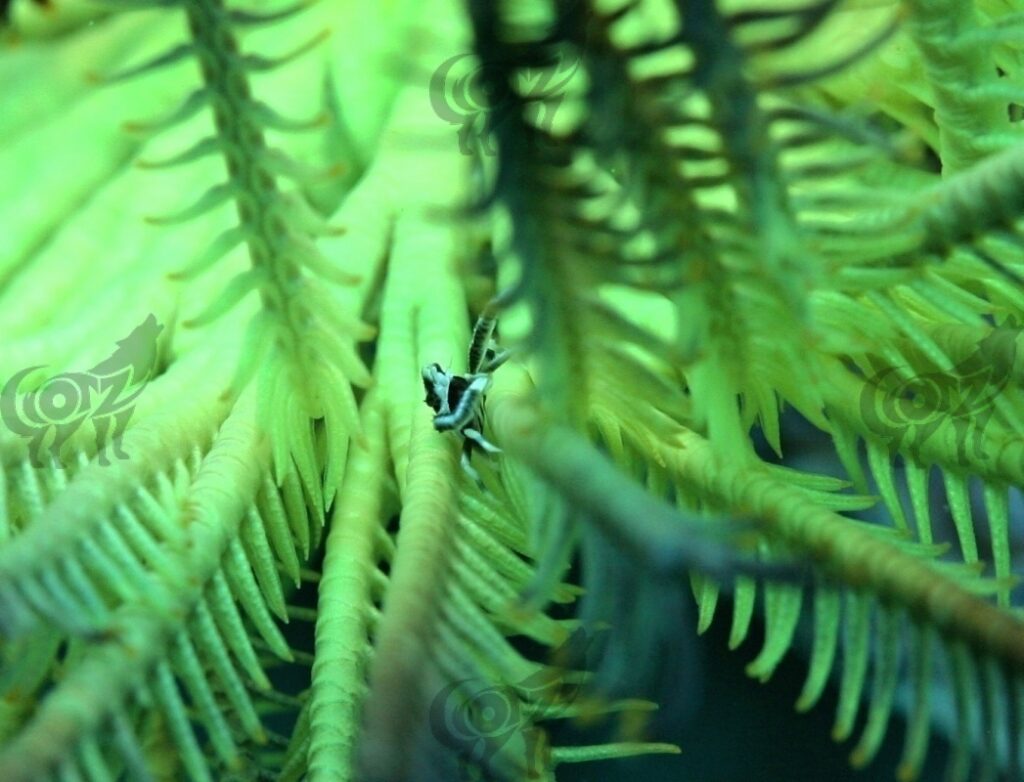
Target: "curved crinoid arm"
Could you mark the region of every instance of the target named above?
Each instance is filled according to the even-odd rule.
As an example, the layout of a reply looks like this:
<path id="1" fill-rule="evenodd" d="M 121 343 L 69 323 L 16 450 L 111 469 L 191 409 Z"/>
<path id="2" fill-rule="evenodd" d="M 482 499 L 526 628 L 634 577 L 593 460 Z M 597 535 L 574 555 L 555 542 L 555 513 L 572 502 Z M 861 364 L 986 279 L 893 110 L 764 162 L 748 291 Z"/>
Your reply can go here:
<path id="1" fill-rule="evenodd" d="M 357 271 L 340 257 L 326 258 L 320 241 L 332 231 L 306 197 L 326 177 L 271 146 L 271 134 L 297 129 L 314 130 L 328 123 L 322 120 L 293 128 L 257 97 L 250 83 L 255 73 L 276 72 L 326 39 L 326 29 L 313 30 L 307 41 L 277 58 L 246 53 L 238 38 L 252 28 L 285 23 L 306 4 L 264 16 L 229 11 L 220 1 L 181 4 L 189 32 L 189 40 L 132 68 L 104 77 L 109 84 L 157 72 L 181 60 L 194 59 L 200 67 L 203 85 L 159 130 L 167 129 L 205 108 L 212 114 L 213 133 L 183 151 L 142 163 L 150 169 L 176 169 L 219 156 L 226 170 L 226 180 L 211 187 L 189 207 L 150 221 L 161 226 L 198 219 L 226 204 L 234 205 L 238 223 L 224 230 L 204 252 L 175 269 L 174 278 L 190 283 L 219 265 L 233 265 L 236 248 L 244 248 L 250 267 L 235 274 L 206 308 L 185 321 L 186 328 L 201 328 L 222 316 L 254 292 L 259 294 L 259 310 L 252 319 L 234 383 L 236 392 L 259 372 L 261 414 L 272 434 L 274 468 L 280 482 L 294 470 L 319 516 L 330 501 L 342 473 L 348 436 L 357 433 L 358 418 L 352 384 L 365 386 L 370 377 L 353 343 L 370 338 L 374 331 L 352 314 L 350 297 L 335 292 L 328 283 L 345 286 L 372 281 L 378 256 L 360 255 L 366 265 Z M 321 486 L 315 454 L 315 427 L 326 427 L 330 483 Z M 333 160 L 326 179 L 340 176 L 342 162 Z M 330 100 L 323 116 L 330 117 Z"/>
<path id="2" fill-rule="evenodd" d="M 800 709 L 811 708 L 834 677 L 839 695 L 834 735 L 843 739 L 864 723 L 852 759 L 865 764 L 878 749 L 905 679 L 910 698 L 902 779 L 919 772 L 937 716 L 956 719 L 951 780 L 1020 776 L 1024 637 L 1015 608 L 1016 491 L 1024 484 L 1021 213 L 1022 22 L 1013 2 L 786 0 L 285 1 L 249 11 L 218 0 L 123 0 L 96 11 L 77 0 L 13 0 L 10 24 L 0 20 L 0 167 L 19 184 L 0 204 L 0 515 L 0 779 L 423 780 L 423 775 L 551 782 L 560 763 L 677 750 L 629 731 L 653 705 L 617 697 L 663 648 L 657 626 L 692 587 L 703 632 L 730 595 L 729 646 L 745 642 L 761 603 L 766 637 L 747 670 L 764 680 L 814 620 Z M 851 481 L 768 464 L 758 444 L 790 457 L 783 407 L 829 434 Z M 549 721 L 623 712 L 621 742 L 559 747 Z M 135 363 L 107 357 L 141 321 L 164 329 Z M 131 420 L 43 417 L 83 397 L 109 413 L 133 405 Z M 292 646 L 315 619 L 315 655 Z M 277 692 L 279 671 L 310 690 Z M 880 498 L 881 524 L 856 519 Z M 580 568 L 582 585 L 565 583 L 570 562 Z M 313 570 L 327 528 L 322 573 Z M 939 705 L 943 679 L 954 708 Z"/>
<path id="3" fill-rule="evenodd" d="M 26 578 L 6 577 L 6 618 L 22 617 L 17 625 L 6 624 L 5 634 L 29 632 L 32 614 L 44 616 L 54 631 L 68 633 L 76 653 L 65 662 L 62 679 L 35 708 L 7 727 L 11 731 L 0 755 L 0 766 L 6 779 L 40 779 L 50 774 L 107 773 L 126 768 L 143 775 L 150 760 L 142 746 L 140 711 L 161 715 L 180 753 L 181 768 L 193 779 L 211 779 L 210 763 L 240 766 L 238 741 L 262 743 L 266 735 L 245 679 L 259 692 L 271 687 L 238 611 L 242 607 L 269 648 L 286 660 L 291 654 L 268 610 L 284 612 L 277 572 L 256 552 L 269 551 L 268 538 L 279 542 L 281 531 L 267 508 L 281 501 L 268 475 L 269 451 L 255 421 L 253 394 L 235 404 L 205 453 L 178 457 L 152 481 L 146 481 L 92 525 L 96 531 L 77 554 L 66 555 L 59 564 L 41 563 L 43 588 L 32 587 Z M 212 745 L 213 759 L 204 756 L 186 710 L 185 693 Z M 230 700 L 235 718 L 228 718 L 217 703 L 221 696 Z M 37 537 L 30 526 L 19 542 L 29 547 Z M 110 748 L 99 734 L 112 729 L 117 739 Z M 84 513 L 97 514 L 100 505 L 79 503 Z M 64 536 L 79 531 L 71 524 Z M 74 490 L 61 496 L 72 502 Z M 142 441 L 133 444 L 142 456 Z M 59 513 L 60 497 L 51 508 Z"/>
<path id="4" fill-rule="evenodd" d="M 228 144 L 230 130 L 286 131 L 289 122 L 242 89 L 228 130 L 205 110 L 226 97 L 203 85 L 168 115 L 166 110 L 195 73 L 175 68 L 174 55 L 136 79 L 113 79 L 105 90 L 83 79 L 84 71 L 115 73 L 179 43 L 183 27 L 167 21 L 192 3 L 138 14 L 115 14 L 62 40 L 10 42 L 4 29 L 0 46 L 0 72 L 31 90 L 30 73 L 45 73 L 54 90 L 2 113 L 3 157 L 42 190 L 70 169 L 65 153 L 79 160 L 78 174 L 27 213 L 15 199 L 0 199 L 3 220 L 19 224 L 0 262 L 0 297 L 5 302 L 0 370 L 5 380 L 26 367 L 45 364 L 58 374 L 111 365 L 102 359 L 148 313 L 163 326 L 154 372 L 134 401 L 134 414 L 119 444 L 128 458 L 97 464 L 92 421 L 69 437 L 56 463 L 33 468 L 23 439 L 4 428 L 0 434 L 0 620 L 3 691 L 0 763 L 8 779 L 153 777 L 154 773 L 203 781 L 277 770 L 282 738 L 264 721 L 270 712 L 298 713 L 300 701 L 271 687 L 269 668 L 284 662 L 308 666 L 307 656 L 292 651 L 280 625 L 308 615 L 288 602 L 295 586 L 316 576 L 300 565 L 317 549 L 321 515 L 342 475 L 350 431 L 341 412 L 351 385 L 333 375 L 302 378 L 301 390 L 332 409 L 319 424 L 293 403 L 263 418 L 255 387 L 241 394 L 238 366 L 293 380 L 282 352 L 255 350 L 293 326 L 294 343 L 357 376 L 360 361 L 348 336 L 368 334 L 354 317 L 372 291 L 372 272 L 361 288 L 312 284 L 333 271 L 303 239 L 314 235 L 339 258 L 358 257 L 369 271 L 385 257 L 368 226 L 381 227 L 379 245 L 386 245 L 386 223 L 377 222 L 378 193 L 353 193 L 339 217 L 361 227 L 354 237 L 324 233 L 324 217 L 298 207 L 287 188 L 304 174 L 255 144 Z M 231 155 L 234 177 L 271 173 L 279 187 L 258 217 L 270 218 L 261 230 L 275 233 L 282 206 L 290 221 L 273 246 L 283 266 L 298 263 L 301 274 L 276 281 L 317 314 L 317 321 L 280 322 L 286 301 L 270 315 L 254 297 L 238 301 L 258 276 L 246 273 L 250 243 L 260 244 L 251 220 L 215 238 L 224 215 L 214 210 L 172 229 L 144 225 L 141 218 L 211 184 Z M 393 90 L 360 101 L 358 145 L 368 154 L 376 135 L 372 113 L 386 112 Z M 293 93 L 271 72 L 259 84 L 272 95 L 315 95 L 325 72 L 315 60 Z M 253 17 L 224 10 L 202 33 L 247 30 Z M 200 204 L 200 212 L 226 193 L 229 208 L 253 194 L 234 181 Z M 126 111 L 163 116 L 152 127 L 119 127 Z M 215 140 L 189 146 L 189 137 L 205 121 Z M 145 144 L 148 169 L 128 165 Z M 257 323 L 255 345 L 240 338 L 250 321 Z M 15 396 L 36 391 L 30 376 Z M 319 183 L 295 182 L 306 192 Z M 159 139 L 138 134 L 166 130 Z M 286 470 L 273 470 L 274 453 Z"/>
<path id="5" fill-rule="evenodd" d="M 979 758 L 986 769 L 1013 762 L 1020 750 L 1016 693 L 1024 676 L 1024 623 L 984 599 L 1001 585 L 980 576 L 975 568 L 935 560 L 941 548 L 914 543 L 881 527 L 849 519 L 836 511 L 864 508 L 864 498 L 836 496 L 819 477 L 807 476 L 804 489 L 793 483 L 790 475 L 767 466 L 754 469 L 725 464 L 703 438 L 658 414 L 642 419 L 628 416 L 631 401 L 617 393 L 602 396 L 601 413 L 621 426 L 620 441 L 606 441 L 614 455 L 644 454 L 660 467 L 647 480 L 674 485 L 676 496 L 749 518 L 760 549 L 785 552 L 817 574 L 811 584 L 769 580 L 764 588 L 767 634 L 761 653 L 747 666 L 750 675 L 768 679 L 792 643 L 806 588 L 810 586 L 816 627 L 810 671 L 798 706 L 808 708 L 819 699 L 841 642 L 844 649 L 835 736 L 850 736 L 871 669 L 873 678 L 867 722 L 852 757 L 857 765 L 870 761 L 880 745 L 893 704 L 900 658 L 905 654 L 918 669 L 913 682 L 916 697 L 901 772 L 912 776 L 924 756 L 931 717 L 928 706 L 935 651 L 940 648 L 957 682 L 957 715 L 964 733 L 957 743 L 954 769 L 966 769 L 973 751 L 971 737 L 997 731 L 1009 745 L 1009 755 Z M 557 432 L 557 424 L 543 419 L 525 391 L 502 381 L 491 395 L 492 420 L 505 452 L 536 469 L 544 480 L 565 488 L 576 486 L 574 499 L 603 531 L 626 549 L 641 550 L 648 544 L 647 562 L 705 573 L 694 580 L 703 630 L 713 619 L 723 577 L 737 580 L 730 646 L 739 645 L 746 637 L 758 587 L 737 559 L 735 545 L 725 554 L 713 535 L 682 520 L 657 525 L 657 517 L 595 466 L 595 457 L 584 458 L 585 444 Z M 987 706 L 976 723 L 972 705 L 982 696 Z M 900 628 L 903 616 L 913 620 L 909 628 Z M 841 641 L 837 629 L 847 627 Z"/>
<path id="6" fill-rule="evenodd" d="M 501 217 L 494 241 L 503 278 L 512 281 L 500 300 L 511 310 L 522 303 L 528 323 L 522 345 L 525 358 L 535 364 L 539 400 L 549 417 L 583 433 L 594 426 L 593 398 L 605 382 L 642 386 L 637 395 L 695 426 L 733 458 L 754 458 L 747 430 L 759 420 L 777 442 L 779 400 L 787 398 L 802 410 L 820 409 L 815 377 L 821 371 L 808 343 L 813 331 L 804 296 L 821 279 L 822 268 L 800 230 L 786 180 L 788 143 L 774 138 L 777 119 L 761 101 L 761 92 L 810 79 L 812 74 L 797 66 L 767 76 L 760 66 L 765 51 L 795 48 L 813 28 L 800 13 L 782 13 L 756 47 L 744 44 L 746 30 L 763 21 L 758 15 L 728 14 L 711 1 L 641 9 L 638 4 L 538 3 L 535 17 L 519 18 L 490 3 L 470 2 L 469 7 L 480 66 L 480 89 L 493 103 L 487 124 L 497 151 L 485 204 L 494 204 Z M 551 502 L 556 511 L 533 528 L 548 562 L 542 573 L 550 579 L 564 567 L 579 529 L 568 504 Z M 522 86 L 525 72 L 556 73 L 567 59 L 577 64 L 557 97 Z M 789 37 L 778 33 L 792 23 Z"/>
<path id="7" fill-rule="evenodd" d="M 823 630 L 803 704 L 812 703 L 831 665 L 840 613 L 836 592 L 850 593 L 850 638 L 836 734 L 849 734 L 866 677 L 870 620 L 875 615 L 882 641 L 868 726 L 854 757 L 865 763 L 883 736 L 902 648 L 920 670 L 929 667 L 933 631 L 940 630 L 957 683 L 961 718 L 970 723 L 974 666 L 995 658 L 1006 682 L 1018 687 L 1020 629 L 1013 618 L 972 593 L 994 593 L 1007 606 L 1011 584 L 1005 486 L 1019 484 L 1019 384 L 1008 378 L 1017 339 L 1001 323 L 1021 311 L 1018 144 L 1007 149 L 1010 119 L 996 110 L 1012 90 L 990 91 L 1000 69 L 1016 71 L 1016 53 L 978 43 L 1008 40 L 979 11 L 950 8 L 948 27 L 924 3 L 884 7 L 861 18 L 847 3 L 825 2 L 798 8 L 733 8 L 709 0 L 652 8 L 642 4 L 547 4 L 527 23 L 488 3 L 469 3 L 497 157 L 486 203 L 499 206 L 499 268 L 511 282 L 509 300 L 528 309 L 523 348 L 537 386 L 532 415 L 546 423 L 514 430 L 514 414 L 490 408 L 500 446 L 529 465 L 562 500 L 571 464 L 582 463 L 586 436 L 599 440 L 622 472 L 691 510 L 745 519 L 770 496 L 807 521 L 788 531 L 768 525 L 752 536 L 767 559 L 827 549 L 811 566 L 832 587 L 815 592 Z M 827 77 L 893 50 L 885 48 L 907 15 L 931 81 L 948 71 L 968 90 L 960 96 L 948 85 L 914 97 L 937 110 L 940 125 L 919 135 L 951 160 L 942 180 L 898 139 L 888 143 L 830 100 Z M 852 513 L 871 504 L 867 496 L 840 495 L 836 479 L 788 474 L 809 495 L 802 513 L 757 476 L 771 472 L 754 451 L 751 431 L 757 424 L 780 456 L 782 402 L 831 435 L 860 492 L 869 493 L 856 448 L 864 440 L 872 476 L 899 533 L 913 536 L 893 467 L 894 452 L 903 455 L 914 514 L 922 520 L 918 540 L 881 545 L 891 534 L 881 526 L 867 530 L 837 512 L 818 525 L 818 506 Z M 793 583 L 769 583 L 764 590 L 770 638 L 750 672 L 766 677 L 788 646 L 800 612 L 801 590 Z M 935 563 L 926 477 L 940 464 L 964 564 Z M 549 96 L 533 95 L 516 77 L 531 69 L 554 71 L 566 56 L 578 61 L 578 81 L 563 88 L 564 121 L 539 122 Z M 984 476 L 997 579 L 982 578 L 968 480 Z M 542 572 L 557 573 L 573 549 L 575 529 L 564 503 L 538 537 L 563 559 Z M 928 673 L 923 673 L 904 770 L 918 767 L 928 731 Z M 710 491 L 682 475 L 713 453 L 734 463 L 729 485 Z M 986 692 L 982 731 L 995 724 L 1016 748 L 1017 706 Z M 731 642 L 744 639 L 758 587 L 740 578 Z M 716 578 L 697 578 L 702 627 L 709 621 L 720 592 Z M 565 423 L 577 430 L 555 460 L 539 431 Z M 987 358 L 974 360 L 945 326 L 981 334 Z M 979 109 L 964 126 L 992 129 L 973 145 L 952 118 L 967 107 Z M 904 640 L 894 632 L 900 610 L 915 616 L 923 631 Z M 972 749 L 970 738 L 960 741 L 953 769 L 961 774 Z M 906 117 L 912 109 L 879 100 L 878 115 Z M 600 584 L 587 582 L 594 605 L 615 606 Z M 957 607 L 954 629 L 934 595 Z M 983 751 L 983 763 L 1016 763 L 1015 749 L 1003 760 Z M 920 421 L 886 417 L 898 410 L 928 417 Z M 639 541 L 653 531 L 626 524 Z M 975 610 L 998 633 L 973 624 Z M 659 19 L 646 28 L 644 11 Z"/>
<path id="8" fill-rule="evenodd" d="M 533 398 L 530 380 L 520 374 L 513 380 L 503 379 L 492 397 L 492 419 L 496 434 L 510 455 L 524 462 L 546 482 L 557 489 L 592 524 L 617 545 L 641 567 L 666 580 L 686 577 L 693 571 L 715 578 L 731 578 L 737 575 L 765 576 L 796 581 L 810 574 L 795 563 L 759 563 L 752 552 L 744 553 L 741 537 L 751 529 L 745 524 L 711 523 L 685 514 L 649 493 L 583 437 L 547 417 Z"/>

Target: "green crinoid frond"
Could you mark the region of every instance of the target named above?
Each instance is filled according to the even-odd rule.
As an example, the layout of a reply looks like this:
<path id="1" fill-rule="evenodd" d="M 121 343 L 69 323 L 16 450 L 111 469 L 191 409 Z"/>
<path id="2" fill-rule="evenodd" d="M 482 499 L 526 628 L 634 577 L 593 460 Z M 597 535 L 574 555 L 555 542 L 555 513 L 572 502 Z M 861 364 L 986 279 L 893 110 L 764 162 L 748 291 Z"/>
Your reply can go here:
<path id="1" fill-rule="evenodd" d="M 211 185 L 195 202 L 166 216 L 148 218 L 158 225 L 174 224 L 199 217 L 225 204 L 234 204 L 238 223 L 225 229 L 196 257 L 170 273 L 187 284 L 241 245 L 247 250 L 248 269 L 236 272 L 208 306 L 184 321 L 183 328 L 199 328 L 220 317 L 252 292 L 259 292 L 260 309 L 247 328 L 247 340 L 233 385 L 238 390 L 259 370 L 261 416 L 271 435 L 275 476 L 280 482 L 295 469 L 315 514 L 331 499 L 344 468 L 347 434 L 357 431 L 358 420 L 351 382 L 365 387 L 370 378 L 352 342 L 372 336 L 372 329 L 358 322 L 330 292 L 327 283 L 352 285 L 375 274 L 372 264 L 359 267 L 328 261 L 314 241 L 331 229 L 310 205 L 303 189 L 316 185 L 318 179 L 336 179 L 346 161 L 330 161 L 332 168 L 320 173 L 268 144 L 268 133 L 302 131 L 303 123 L 289 119 L 254 96 L 251 84 L 255 75 L 283 68 L 321 42 L 328 32 L 322 29 L 295 50 L 268 58 L 242 50 L 238 36 L 248 29 L 289 23 L 303 8 L 302 4 L 265 14 L 231 12 L 220 2 L 185 3 L 167 15 L 184 14 L 189 40 L 104 79 L 111 83 L 142 76 L 191 59 L 198 64 L 203 83 L 157 129 L 168 130 L 206 110 L 212 115 L 213 131 L 179 152 L 140 164 L 147 168 L 165 169 L 192 164 L 211 156 L 223 159 L 227 177 Z M 314 451 L 313 419 L 321 419 L 326 430 L 329 468 L 326 487 L 321 487 Z M 313 128 L 328 124 L 330 114 L 325 106 L 321 122 L 307 122 Z"/>
<path id="2" fill-rule="evenodd" d="M 11 95 L 0 112 L 0 172 L 17 187 L 0 197 L 0 572 L 0 779 L 386 780 L 555 779 L 564 764 L 679 751 L 643 729 L 652 704 L 630 691 L 656 640 L 663 602 L 692 589 L 702 633 L 731 600 L 730 647 L 743 644 L 761 607 L 766 635 L 747 672 L 765 681 L 794 646 L 806 654 L 807 676 L 796 707 L 809 710 L 835 685 L 837 740 L 859 733 L 852 762 L 872 760 L 898 707 L 908 714 L 901 778 L 919 775 L 948 688 L 957 724 L 950 779 L 1020 777 L 1024 634 L 1015 582 L 1022 461 L 1019 327 L 1024 314 L 1020 38 L 1024 9 L 1011 2 L 669 0 L 280 2 L 14 0 L 0 29 L 0 76 Z M 465 380 L 472 318 L 499 311 L 498 342 L 513 352 L 481 396 L 476 423 L 503 454 L 464 449 L 479 482 L 457 460 L 468 426 L 439 433 L 423 400 L 422 366 Z M 819 429 L 837 459 L 815 471 L 775 463 L 789 451 L 786 407 Z M 608 742 L 564 746 L 558 723 L 606 725 Z M 877 505 L 885 522 L 857 517 Z"/>
<path id="3" fill-rule="evenodd" d="M 1007 486 L 1018 485 L 1015 363 L 1021 284 L 1015 256 L 1019 149 L 978 102 L 1005 99 L 1006 92 L 988 93 L 997 70 L 975 43 L 994 39 L 969 12 L 883 5 L 837 47 L 814 48 L 816 38 L 834 42 L 848 8 L 833 2 L 779 9 L 705 2 L 548 5 L 531 16 L 473 4 L 482 68 L 497 105 L 491 117 L 499 151 L 493 199 L 508 212 L 511 298 L 529 303 L 536 384 L 535 410 L 517 403 L 525 387 L 489 405 L 494 425 L 509 452 L 527 462 L 581 513 L 628 552 L 638 535 L 674 548 L 649 521 L 658 512 L 606 478 L 597 458 L 564 424 L 588 432 L 647 489 L 688 509 L 750 519 L 761 555 L 814 562 L 815 641 L 802 709 L 815 703 L 843 646 L 836 738 L 850 736 L 869 678 L 873 677 L 865 728 L 852 756 L 857 765 L 871 760 L 885 734 L 903 656 L 913 663 L 915 696 L 901 774 L 915 775 L 927 744 L 933 647 L 944 649 L 963 726 L 951 767 L 955 779 L 969 771 L 972 731 L 993 743 L 980 753 L 986 773 L 1017 764 L 1022 629 L 1009 607 L 1012 587 Z M 912 42 L 920 48 L 923 66 L 972 84 L 960 94 L 945 83 L 933 91 L 939 134 L 927 133 L 946 178 L 929 173 L 913 137 L 893 134 L 886 104 L 859 93 L 858 114 L 836 111 L 830 74 Z M 857 522 L 841 514 L 865 509 L 871 498 L 837 493 L 844 483 L 770 468 L 755 454 L 749 432 L 756 423 L 774 450 L 781 454 L 779 415 L 786 403 L 835 438 L 838 454 L 861 494 L 876 490 L 892 515 L 895 530 Z M 730 646 L 746 638 L 757 593 L 762 592 L 768 638 L 748 671 L 769 678 L 795 637 L 805 588 L 742 578 L 736 582 Z M 927 476 L 932 464 L 941 467 L 963 565 L 941 559 L 931 529 Z M 565 91 L 570 120 L 540 125 L 552 97 L 515 87 L 518 74 L 539 67 L 557 75 L 567 60 L 579 64 Z M 980 564 L 968 482 L 983 477 L 994 568 L 987 573 Z M 989 125 L 992 136 L 970 144 L 942 119 L 957 110 Z M 706 575 L 693 579 L 704 628 L 713 617 L 722 584 Z M 586 582 L 592 615 L 623 623 L 606 594 L 624 587 Z M 893 474 L 895 454 L 900 454 L 918 526 L 908 524 Z M 863 438 L 875 485 L 866 482 L 855 448 Z M 692 553 L 688 565 L 708 568 L 715 558 Z M 946 42 L 963 57 L 935 50 Z"/>

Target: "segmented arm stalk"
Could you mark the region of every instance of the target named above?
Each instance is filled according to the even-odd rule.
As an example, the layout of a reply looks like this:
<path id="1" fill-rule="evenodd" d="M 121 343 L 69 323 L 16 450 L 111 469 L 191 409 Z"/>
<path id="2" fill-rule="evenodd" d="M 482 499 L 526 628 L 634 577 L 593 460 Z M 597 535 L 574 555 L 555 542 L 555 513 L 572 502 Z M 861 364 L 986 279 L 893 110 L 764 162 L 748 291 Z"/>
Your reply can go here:
<path id="1" fill-rule="evenodd" d="M 1008 125 L 1007 101 L 978 89 L 995 81 L 997 73 L 992 46 L 981 39 L 970 39 L 967 34 L 980 30 L 980 22 L 974 3 L 961 0 L 909 0 L 905 4 L 910 13 L 907 28 L 922 57 L 935 102 L 935 119 L 939 132 L 939 152 L 944 176 L 965 170 L 988 154 L 992 147 L 985 144 L 986 137 L 995 128 Z"/>
<path id="2" fill-rule="evenodd" d="M 292 304 L 292 297 L 301 283 L 301 268 L 290 256 L 288 244 L 289 233 L 283 198 L 270 165 L 270 153 L 257 113 L 244 63 L 221 0 L 194 0 L 184 5 L 198 60 L 209 95 L 220 147 L 228 169 L 229 181 L 252 264 L 260 279 L 260 294 L 263 305 L 282 320 L 293 344 L 301 345 L 302 327 Z"/>

